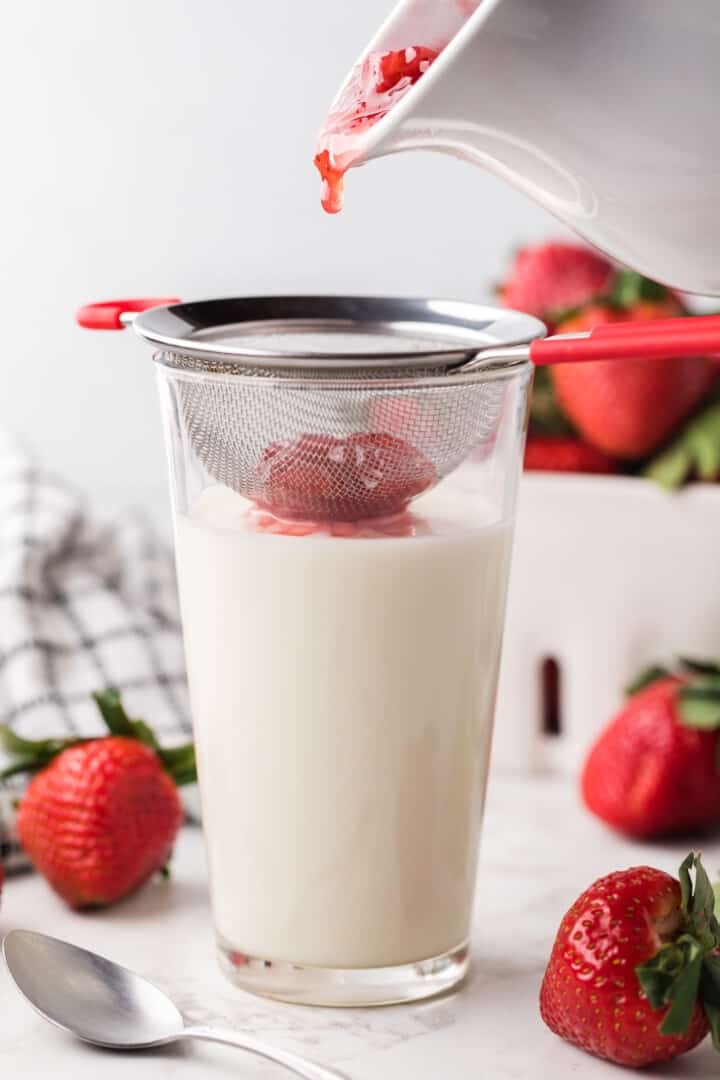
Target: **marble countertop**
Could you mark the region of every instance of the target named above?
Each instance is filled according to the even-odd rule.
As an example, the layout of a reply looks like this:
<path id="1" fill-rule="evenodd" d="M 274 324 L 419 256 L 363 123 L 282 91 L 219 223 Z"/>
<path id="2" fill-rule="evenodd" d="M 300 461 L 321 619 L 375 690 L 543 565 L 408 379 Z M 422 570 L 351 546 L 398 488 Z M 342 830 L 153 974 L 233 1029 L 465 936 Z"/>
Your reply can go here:
<path id="1" fill-rule="evenodd" d="M 598 875 L 644 861 L 675 873 L 687 845 L 631 845 L 615 837 L 578 809 L 574 787 L 558 779 L 494 777 L 490 788 L 479 879 L 474 939 L 474 966 L 465 987 L 452 995 L 422 1004 L 365 1010 L 314 1009 L 266 1002 L 235 990 L 216 968 L 200 830 L 185 828 L 176 852 L 171 881 L 158 881 L 110 911 L 84 914 L 70 912 L 35 874 L 10 878 L 4 890 L 0 925 L 3 933 L 16 927 L 37 929 L 94 949 L 140 972 L 167 990 L 192 1021 L 240 1028 L 343 1070 L 353 1080 L 532 1080 L 547 1074 L 557 1080 L 619 1076 L 618 1070 L 569 1047 L 546 1030 L 539 1017 L 536 994 L 559 920 L 576 895 Z M 132 1055 L 101 1051 L 76 1042 L 35 1016 L 2 970 L 0 974 L 1 1055 L 3 1075 L 60 1080 L 111 1080 L 133 1070 L 134 1080 L 209 1080 L 225 1078 L 280 1078 L 290 1073 L 238 1051 L 201 1042 Z M 674 1080 L 707 1077 L 718 1070 L 709 1043 L 662 1070 L 644 1070 L 643 1076 Z M 705 861 L 712 875 L 720 868 L 720 841 L 705 844 Z"/>

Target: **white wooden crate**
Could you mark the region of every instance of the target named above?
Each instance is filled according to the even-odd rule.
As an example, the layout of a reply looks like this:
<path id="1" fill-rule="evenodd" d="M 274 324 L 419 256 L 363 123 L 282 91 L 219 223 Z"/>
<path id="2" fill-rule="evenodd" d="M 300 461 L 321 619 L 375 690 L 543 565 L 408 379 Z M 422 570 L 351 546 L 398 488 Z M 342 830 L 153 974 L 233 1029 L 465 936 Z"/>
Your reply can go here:
<path id="1" fill-rule="evenodd" d="M 493 752 L 494 768 L 576 773 L 593 738 L 621 703 L 623 686 L 651 661 L 669 660 L 675 655 L 720 656 L 720 485 L 694 485 L 678 493 L 665 493 L 654 485 L 636 478 L 533 474 L 522 478 Z M 545 732 L 541 669 L 548 657 L 558 662 L 560 730 L 556 735 Z"/>

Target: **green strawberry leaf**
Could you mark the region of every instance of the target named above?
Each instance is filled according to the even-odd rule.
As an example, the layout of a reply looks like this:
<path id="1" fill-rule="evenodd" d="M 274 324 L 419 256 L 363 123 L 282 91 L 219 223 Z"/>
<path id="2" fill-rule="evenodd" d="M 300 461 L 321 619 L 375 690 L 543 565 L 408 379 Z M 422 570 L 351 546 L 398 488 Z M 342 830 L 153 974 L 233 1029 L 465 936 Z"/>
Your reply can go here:
<path id="1" fill-rule="evenodd" d="M 0 772 L 0 781 L 20 773 L 34 773 L 45 767 L 56 756 L 64 750 L 86 740 L 74 737 L 57 739 L 30 740 L 21 737 L 5 725 L 0 725 L 0 745 L 6 753 L 17 759 Z"/>
<path id="2" fill-rule="evenodd" d="M 196 782 L 197 778 L 195 745 L 191 742 L 180 746 L 168 749 L 159 749 L 158 754 L 165 768 L 179 787 Z"/>
<path id="3" fill-rule="evenodd" d="M 119 692 L 113 688 L 108 688 L 104 690 L 96 692 L 92 695 L 111 734 L 117 736 L 134 737 L 131 722 L 124 708 Z"/>
<path id="4" fill-rule="evenodd" d="M 630 269 L 621 269 L 616 273 L 608 299 L 611 304 L 618 307 L 629 309 L 644 301 L 661 301 L 670 294 L 665 286 Z"/>
<path id="5" fill-rule="evenodd" d="M 690 939 L 687 950 L 685 966 L 673 983 L 668 994 L 669 1009 L 660 1027 L 661 1033 L 667 1035 L 684 1034 L 689 1027 L 697 1000 L 703 961 L 703 952 L 700 946 Z"/>
<path id="6" fill-rule="evenodd" d="M 703 1008 L 710 1030 L 713 1046 L 715 1050 L 720 1052 L 720 1007 L 703 1000 Z"/>
<path id="7" fill-rule="evenodd" d="M 0 744 L 7 753 L 14 755 L 24 754 L 30 757 L 48 755 L 53 755 L 58 751 L 58 747 L 64 747 L 78 741 L 74 738 L 62 739 L 53 739 L 31 740 L 20 737 L 6 725 L 0 725 Z"/>
<path id="8" fill-rule="evenodd" d="M 130 718 L 124 708 L 120 694 L 114 689 L 107 689 L 93 695 L 109 730 L 112 734 L 135 738 L 147 746 L 157 754 L 166 770 L 178 786 L 194 783 L 197 779 L 194 743 L 190 743 L 172 748 L 162 748 L 152 728 L 144 720 Z"/>
<path id="9" fill-rule="evenodd" d="M 687 925 L 691 934 L 705 951 L 712 951 L 720 942 L 720 928 L 714 914 L 715 904 L 715 896 L 713 888 L 699 854 L 690 856 L 695 872 L 694 892 L 688 902 L 688 914 Z M 689 877 L 689 867 L 686 875 Z"/>
<path id="10" fill-rule="evenodd" d="M 178 786 L 194 783 L 197 779 L 194 743 L 166 749 L 162 748 L 152 728 L 142 720 L 129 718 L 117 689 L 109 688 L 92 694 L 111 735 L 137 739 L 156 753 L 165 769 Z M 57 756 L 68 748 L 94 739 L 73 737 L 61 739 L 30 740 L 22 738 L 6 726 L 0 725 L 0 747 L 16 759 L 0 772 L 0 781 L 15 774 L 37 772 L 48 765 Z"/>
<path id="11" fill-rule="evenodd" d="M 160 749 L 159 754 L 168 767 L 183 766 L 194 759 L 195 755 L 195 750 L 193 742 L 174 747 Z"/>
<path id="12" fill-rule="evenodd" d="M 693 458 L 690 448 L 678 442 L 652 460 L 641 470 L 641 475 L 668 491 L 676 490 L 689 480 L 693 471 Z"/>
<path id="13" fill-rule="evenodd" d="M 703 992 L 704 999 L 720 1007 L 720 957 L 716 953 L 712 953 L 706 957 L 702 976 Z"/>
<path id="14" fill-rule="evenodd" d="M 670 999 L 670 993 L 675 982 L 684 969 L 686 954 L 684 949 L 676 943 L 672 942 L 661 947 L 656 954 L 647 961 L 636 967 L 636 974 L 652 1008 L 660 1009 L 667 1005 Z"/>
<path id="15" fill-rule="evenodd" d="M 657 1009 L 668 1008 L 659 1031 L 666 1035 L 684 1034 L 690 1025 L 695 1005 L 700 994 L 715 1039 L 720 1049 L 720 960 L 715 951 L 720 944 L 720 925 L 715 917 L 716 895 L 704 868 L 699 854 L 690 853 L 679 867 L 683 921 L 679 937 L 661 947 L 650 959 L 636 968 L 636 974 L 652 1008 Z"/>
<path id="16" fill-rule="evenodd" d="M 683 657 L 678 657 L 678 662 L 681 668 L 688 673 L 720 678 L 720 665 L 717 661 L 709 660 L 700 660 Z"/>
<path id="17" fill-rule="evenodd" d="M 690 872 L 695 863 L 695 853 L 691 852 L 683 861 L 679 868 L 678 875 L 681 888 L 681 909 L 686 916 L 690 911 L 692 894 L 692 880 Z"/>
<path id="18" fill-rule="evenodd" d="M 697 683 L 681 687 L 678 692 L 678 709 L 682 723 L 688 727 L 700 730 L 709 731 L 720 728 L 720 686 L 707 682 Z"/>
<path id="19" fill-rule="evenodd" d="M 143 720 L 130 720 L 129 722 L 132 735 L 141 742 L 160 755 L 160 745 L 152 729 Z"/>
<path id="20" fill-rule="evenodd" d="M 720 1052 L 720 957 L 713 953 L 705 958 L 701 975 L 700 990 L 704 1010 L 710 1029 L 714 1048 Z"/>
<path id="21" fill-rule="evenodd" d="M 34 756 L 29 758 L 20 758 L 0 771 L 0 781 L 3 781 L 15 775 L 24 774 L 32 774 L 43 768 L 51 759 L 44 761 Z"/>
<path id="22" fill-rule="evenodd" d="M 624 693 L 626 697 L 630 697 L 663 678 L 670 676 L 672 673 L 668 668 L 658 665 L 652 665 L 645 669 L 638 677 L 625 687 Z"/>
<path id="23" fill-rule="evenodd" d="M 703 411 L 691 418 L 674 442 L 649 461 L 642 471 L 642 475 L 667 489 L 675 489 L 693 477 L 706 481 L 717 480 L 720 475 L 720 404 L 717 400 L 710 403 Z"/>

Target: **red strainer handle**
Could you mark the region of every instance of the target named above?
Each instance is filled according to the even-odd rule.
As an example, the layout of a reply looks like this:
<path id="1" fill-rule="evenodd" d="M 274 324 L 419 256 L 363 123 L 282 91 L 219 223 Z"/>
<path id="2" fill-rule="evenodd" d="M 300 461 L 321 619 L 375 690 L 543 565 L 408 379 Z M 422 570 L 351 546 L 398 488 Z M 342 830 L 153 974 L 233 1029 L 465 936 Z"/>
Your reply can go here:
<path id="1" fill-rule="evenodd" d="M 677 358 L 681 357 L 720 354 L 720 316 L 700 316 L 652 322 L 615 324 L 617 330 L 610 330 L 610 324 L 582 334 L 559 335 L 535 341 L 530 345 L 530 359 L 537 365 L 630 359 Z M 665 324 L 672 321 L 671 331 Z"/>
<path id="2" fill-rule="evenodd" d="M 720 327 L 720 315 L 702 315 L 698 316 L 678 317 L 651 321 L 654 330 L 672 334 L 676 333 L 685 334 L 700 332 L 704 333 Z M 633 333 L 637 325 L 631 321 L 604 324 L 595 328 L 594 334 L 615 336 L 628 332 Z"/>
<path id="3" fill-rule="evenodd" d="M 98 330 L 123 330 L 129 320 L 123 320 L 122 316 L 134 314 L 156 307 L 180 303 L 179 297 L 155 297 L 153 298 L 132 298 L 99 302 L 83 306 L 76 312 L 76 322 L 82 327 Z"/>

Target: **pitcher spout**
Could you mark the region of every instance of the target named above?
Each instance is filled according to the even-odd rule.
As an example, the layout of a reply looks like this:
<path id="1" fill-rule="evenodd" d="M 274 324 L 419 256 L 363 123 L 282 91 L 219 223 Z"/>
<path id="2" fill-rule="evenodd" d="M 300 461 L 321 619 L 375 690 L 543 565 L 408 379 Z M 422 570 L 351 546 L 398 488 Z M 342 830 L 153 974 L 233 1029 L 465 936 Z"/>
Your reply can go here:
<path id="1" fill-rule="evenodd" d="M 406 0 L 398 6 L 370 44 L 336 100 L 321 138 L 322 166 L 339 194 L 345 170 L 388 154 L 417 149 L 445 152 L 483 167 L 504 178 L 610 256 L 674 288 L 720 296 L 720 128 L 715 117 L 720 88 L 717 45 L 720 40 L 720 4 L 715 0 L 694 0 L 691 18 L 675 4 L 653 0 L 551 0 Z M 374 96 L 356 92 L 371 78 Z"/>

